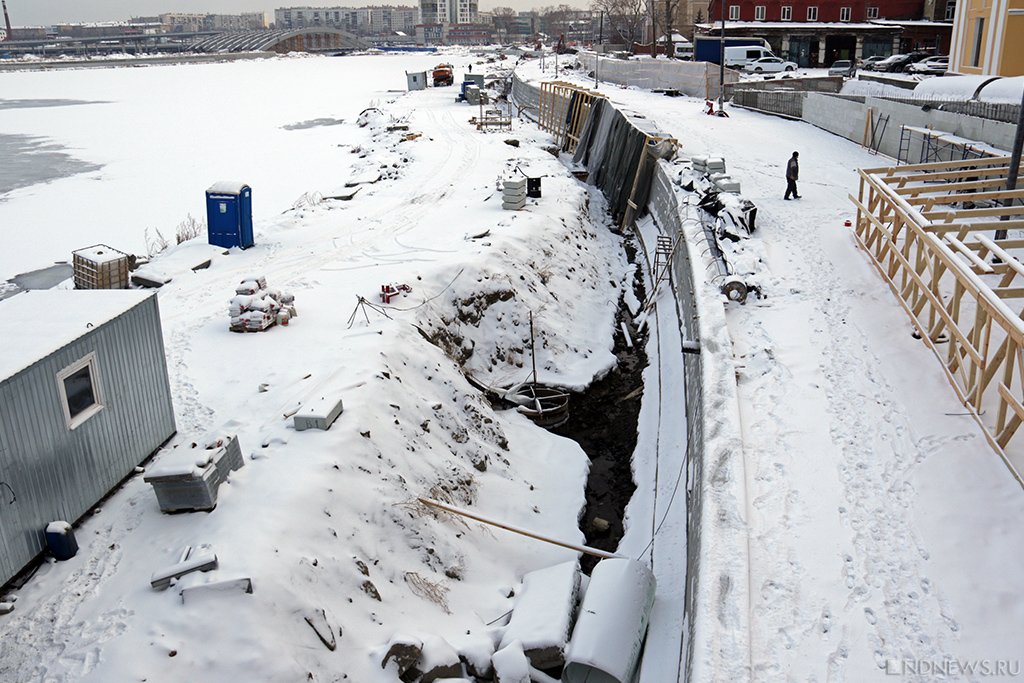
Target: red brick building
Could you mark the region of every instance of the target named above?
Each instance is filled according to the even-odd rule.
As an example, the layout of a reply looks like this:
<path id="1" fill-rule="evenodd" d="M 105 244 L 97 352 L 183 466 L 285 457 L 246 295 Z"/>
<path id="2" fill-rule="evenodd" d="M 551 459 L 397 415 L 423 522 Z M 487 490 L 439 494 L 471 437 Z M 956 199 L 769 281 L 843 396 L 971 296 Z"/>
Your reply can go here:
<path id="1" fill-rule="evenodd" d="M 719 35 L 722 12 L 726 13 L 725 32 L 727 36 L 748 36 L 767 39 L 775 54 L 805 67 L 828 66 L 838 59 L 860 59 L 877 55 L 882 56 L 914 50 L 923 50 L 939 54 L 948 54 L 952 23 L 944 20 L 954 7 L 954 0 L 711 0 L 708 6 L 708 23 L 696 26 L 698 34 Z"/>

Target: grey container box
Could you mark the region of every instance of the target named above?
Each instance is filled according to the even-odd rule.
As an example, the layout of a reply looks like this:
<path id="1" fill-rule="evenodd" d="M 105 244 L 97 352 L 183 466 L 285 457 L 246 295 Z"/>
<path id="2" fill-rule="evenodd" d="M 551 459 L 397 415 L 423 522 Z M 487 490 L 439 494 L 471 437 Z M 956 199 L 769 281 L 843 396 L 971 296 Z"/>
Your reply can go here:
<path id="1" fill-rule="evenodd" d="M 237 436 L 226 437 L 226 445 L 204 451 L 205 456 L 200 458 L 197 463 L 187 466 L 161 468 L 144 477 L 144 481 L 153 485 L 161 510 L 165 512 L 211 510 L 216 507 L 220 485 L 227 479 L 231 471 L 245 466 Z"/>
<path id="2" fill-rule="evenodd" d="M 220 482 L 216 466 L 201 468 L 195 466 L 188 468 L 159 470 L 151 475 L 144 477 L 144 481 L 152 484 L 161 510 L 164 512 L 213 510 L 217 503 L 217 492 Z"/>
<path id="3" fill-rule="evenodd" d="M 322 397 L 308 401 L 294 416 L 294 426 L 297 432 L 309 429 L 327 430 L 343 411 L 343 404 L 342 399 Z"/>

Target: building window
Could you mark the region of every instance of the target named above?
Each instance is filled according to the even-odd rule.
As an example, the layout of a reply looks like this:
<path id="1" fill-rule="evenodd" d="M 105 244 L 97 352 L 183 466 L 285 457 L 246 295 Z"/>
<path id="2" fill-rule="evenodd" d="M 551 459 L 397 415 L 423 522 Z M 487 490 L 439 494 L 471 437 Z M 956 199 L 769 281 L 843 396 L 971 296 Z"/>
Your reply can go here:
<path id="1" fill-rule="evenodd" d="M 103 405 L 95 353 L 91 353 L 82 359 L 64 369 L 57 374 L 57 381 L 63 412 L 69 429 L 76 428 L 102 409 Z"/>
<path id="2" fill-rule="evenodd" d="M 792 20 L 792 6 L 783 6 L 781 9 L 781 21 L 788 21 Z"/>
<path id="3" fill-rule="evenodd" d="M 818 17 L 818 10 L 817 6 L 810 6 L 807 10 L 807 21 L 817 21 Z"/>
<path id="4" fill-rule="evenodd" d="M 867 19 L 877 19 L 879 16 L 879 7 L 867 7 L 866 14 Z"/>
<path id="5" fill-rule="evenodd" d="M 945 21 L 953 21 L 955 17 L 956 4 L 955 0 L 947 0 L 946 8 L 945 13 Z"/>
<path id="6" fill-rule="evenodd" d="M 851 15 L 851 7 L 840 7 L 840 20 L 845 22 L 850 21 Z"/>
<path id="7" fill-rule="evenodd" d="M 971 55 L 971 60 L 970 65 L 976 67 L 980 65 L 982 44 L 984 37 L 984 25 L 985 19 L 980 17 L 975 20 L 974 42 Z"/>
<path id="8" fill-rule="evenodd" d="M 730 5 L 729 8 L 729 20 L 740 20 L 740 6 L 736 5 Z"/>
<path id="9" fill-rule="evenodd" d="M 756 21 L 761 21 L 765 20 L 765 15 L 766 9 L 764 5 L 755 6 L 755 15 L 754 17 Z"/>

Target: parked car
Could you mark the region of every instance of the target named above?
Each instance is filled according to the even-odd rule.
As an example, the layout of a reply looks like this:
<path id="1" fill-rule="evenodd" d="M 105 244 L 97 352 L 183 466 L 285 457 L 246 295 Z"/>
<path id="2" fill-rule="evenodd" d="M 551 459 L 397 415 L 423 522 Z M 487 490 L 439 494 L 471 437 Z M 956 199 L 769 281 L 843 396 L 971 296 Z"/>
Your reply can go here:
<path id="1" fill-rule="evenodd" d="M 907 69 L 909 73 L 924 75 L 941 75 L 945 74 L 949 67 L 949 56 L 936 56 L 927 58 L 909 65 Z"/>
<path id="2" fill-rule="evenodd" d="M 830 76 L 837 76 L 852 77 L 856 71 L 856 67 L 851 60 L 837 60 L 829 67 L 828 74 Z"/>
<path id="3" fill-rule="evenodd" d="M 861 61 L 859 69 L 870 71 L 875 70 L 875 65 L 880 62 L 887 58 L 885 57 L 876 55 L 868 57 Z"/>
<path id="4" fill-rule="evenodd" d="M 927 53 L 921 52 L 912 52 L 904 54 L 897 54 L 876 63 L 874 70 L 886 72 L 904 72 L 912 64 L 931 56 Z"/>
<path id="5" fill-rule="evenodd" d="M 783 60 L 777 57 L 763 57 L 749 63 L 744 70 L 756 73 L 789 72 L 794 71 L 799 67 L 796 63 Z"/>

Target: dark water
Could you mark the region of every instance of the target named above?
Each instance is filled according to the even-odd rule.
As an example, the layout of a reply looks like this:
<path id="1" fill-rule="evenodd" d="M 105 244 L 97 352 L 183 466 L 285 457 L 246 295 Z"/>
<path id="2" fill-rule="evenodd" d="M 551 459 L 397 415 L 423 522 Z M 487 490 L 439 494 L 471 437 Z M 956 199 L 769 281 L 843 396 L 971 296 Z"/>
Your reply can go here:
<path id="1" fill-rule="evenodd" d="M 16 189 L 96 170 L 102 166 L 78 159 L 64 152 L 64 147 L 47 138 L 24 135 L 0 133 L 0 158 L 3 162 L 0 166 L 0 201 L 4 201 L 4 195 Z M 0 99 L 0 110 L 43 108 L 97 104 L 101 102 L 64 99 Z"/>
<path id="2" fill-rule="evenodd" d="M 616 367 L 602 379 L 593 383 L 583 392 L 571 396 L 569 421 L 552 431 L 577 442 L 591 460 L 591 467 L 586 487 L 586 506 L 581 523 L 588 546 L 614 552 L 624 532 L 622 521 L 626 507 L 635 490 L 631 468 L 631 460 L 637 441 L 638 420 L 642 397 L 642 373 L 648 362 L 644 349 L 646 333 L 639 333 L 626 306 L 622 304 L 616 325 L 614 352 L 617 358 Z M 580 560 L 584 571 L 588 574 L 599 559 L 585 554 Z M 633 348 L 628 347 L 619 329 L 619 322 L 625 322 L 632 338 Z M 604 520 L 610 526 L 606 531 L 594 525 L 595 517 Z M 643 285 L 636 285 L 637 300 L 644 301 Z M 632 259 L 634 250 L 626 248 Z"/>

